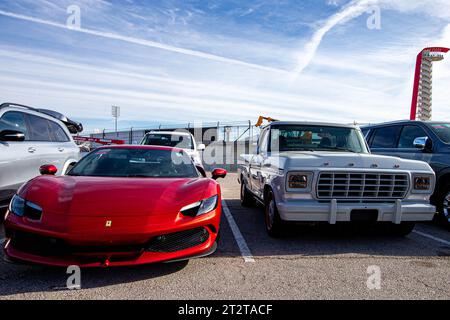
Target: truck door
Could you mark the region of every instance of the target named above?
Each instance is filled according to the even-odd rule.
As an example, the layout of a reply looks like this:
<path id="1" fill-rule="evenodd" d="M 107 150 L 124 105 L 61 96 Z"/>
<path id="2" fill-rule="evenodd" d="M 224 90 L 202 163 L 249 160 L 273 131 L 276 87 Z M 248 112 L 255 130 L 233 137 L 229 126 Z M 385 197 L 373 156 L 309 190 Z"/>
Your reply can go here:
<path id="1" fill-rule="evenodd" d="M 251 189 L 258 197 L 262 198 L 264 186 L 262 182 L 262 164 L 267 154 L 267 150 L 268 138 L 270 130 L 267 127 L 262 133 L 258 144 L 257 153 L 251 160 L 249 165 L 250 169 L 250 175 Z"/>

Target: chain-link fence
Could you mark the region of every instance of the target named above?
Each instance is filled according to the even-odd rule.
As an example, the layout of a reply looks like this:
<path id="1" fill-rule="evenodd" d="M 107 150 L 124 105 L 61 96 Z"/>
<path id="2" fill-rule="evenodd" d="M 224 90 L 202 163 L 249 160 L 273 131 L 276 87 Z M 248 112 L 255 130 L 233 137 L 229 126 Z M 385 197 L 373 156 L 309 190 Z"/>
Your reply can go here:
<path id="1" fill-rule="evenodd" d="M 105 129 L 98 133 L 85 134 L 84 136 L 88 136 L 92 138 L 122 140 L 127 144 L 139 144 L 147 133 L 154 131 L 187 131 L 194 135 L 197 144 L 204 143 L 207 148 L 202 153 L 205 169 L 210 170 L 215 167 L 222 167 L 231 171 L 236 171 L 241 154 L 254 152 L 257 139 L 259 135 L 260 129 L 256 127 L 248 120 L 243 122 L 192 123 L 175 125 L 161 125 L 144 128 L 130 128 L 117 131 Z"/>

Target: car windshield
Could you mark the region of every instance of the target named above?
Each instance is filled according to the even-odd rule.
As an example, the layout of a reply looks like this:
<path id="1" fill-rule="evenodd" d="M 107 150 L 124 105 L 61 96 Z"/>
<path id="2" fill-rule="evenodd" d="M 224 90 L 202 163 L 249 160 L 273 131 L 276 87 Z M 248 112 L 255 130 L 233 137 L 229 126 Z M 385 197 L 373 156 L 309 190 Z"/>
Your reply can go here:
<path id="1" fill-rule="evenodd" d="M 151 133 L 146 135 L 142 143 L 144 145 L 166 146 L 171 147 L 175 147 L 185 149 L 189 149 L 193 150 L 194 146 L 191 135 L 184 135 L 173 133 L 175 134 L 169 134 Z"/>
<path id="2" fill-rule="evenodd" d="M 450 144 L 450 123 L 432 123 L 431 126 L 432 130 L 436 133 L 441 140 L 447 144 Z"/>
<path id="3" fill-rule="evenodd" d="M 150 178 L 154 177 L 163 178 L 178 178 L 199 177 L 198 172 L 189 156 L 181 151 L 124 148 L 105 148 L 94 151 L 86 156 L 77 164 L 72 169 L 68 174 L 70 176 L 88 176 L 111 177 L 146 177 Z"/>
<path id="4" fill-rule="evenodd" d="M 302 125 L 284 125 L 282 126 L 273 126 L 271 132 L 271 139 L 270 143 L 271 151 L 330 151 L 343 152 L 368 153 L 361 131 L 354 128 L 324 126 Z"/>

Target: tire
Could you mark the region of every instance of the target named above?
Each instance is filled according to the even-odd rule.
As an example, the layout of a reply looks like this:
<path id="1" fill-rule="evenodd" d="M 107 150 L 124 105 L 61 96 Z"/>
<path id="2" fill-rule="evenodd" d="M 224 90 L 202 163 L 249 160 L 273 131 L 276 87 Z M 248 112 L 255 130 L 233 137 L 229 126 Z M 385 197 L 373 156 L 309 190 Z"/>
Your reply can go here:
<path id="1" fill-rule="evenodd" d="M 251 193 L 247 188 L 243 180 L 241 182 L 241 188 L 240 195 L 241 205 L 244 207 L 251 207 L 255 205 L 255 201 L 254 197 Z"/>
<path id="2" fill-rule="evenodd" d="M 404 237 L 410 234 L 413 230 L 415 226 L 415 222 L 403 222 L 400 224 L 393 224 L 389 225 L 388 232 L 390 235 L 400 237 Z"/>
<path id="3" fill-rule="evenodd" d="M 442 224 L 449 229 L 450 229 L 450 183 L 447 183 L 447 184 L 443 186 L 437 197 L 436 201 L 437 203 L 436 204 L 438 212 L 438 221 Z"/>
<path id="4" fill-rule="evenodd" d="M 285 222 L 281 218 L 278 211 L 272 190 L 269 190 L 265 199 L 265 222 L 266 230 L 269 236 L 274 238 L 278 238 L 282 236 L 285 226 Z"/>

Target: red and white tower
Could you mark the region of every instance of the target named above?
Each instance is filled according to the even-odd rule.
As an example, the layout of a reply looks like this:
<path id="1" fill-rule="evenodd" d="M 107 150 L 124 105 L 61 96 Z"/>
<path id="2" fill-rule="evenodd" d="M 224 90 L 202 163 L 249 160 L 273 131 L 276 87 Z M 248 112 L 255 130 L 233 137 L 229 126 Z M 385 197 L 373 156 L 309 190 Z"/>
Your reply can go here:
<path id="1" fill-rule="evenodd" d="M 449 52 L 450 48 L 434 47 L 423 49 L 417 56 L 415 75 L 410 117 L 411 120 L 419 120 L 426 121 L 431 120 L 432 116 L 432 75 L 433 63 L 444 59 L 443 53 Z"/>

